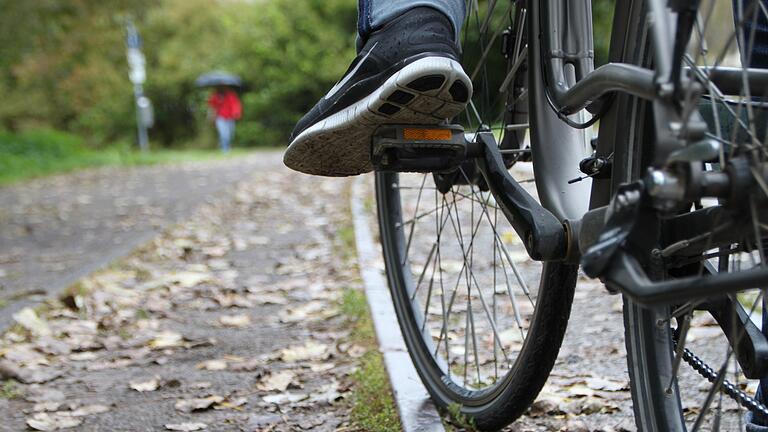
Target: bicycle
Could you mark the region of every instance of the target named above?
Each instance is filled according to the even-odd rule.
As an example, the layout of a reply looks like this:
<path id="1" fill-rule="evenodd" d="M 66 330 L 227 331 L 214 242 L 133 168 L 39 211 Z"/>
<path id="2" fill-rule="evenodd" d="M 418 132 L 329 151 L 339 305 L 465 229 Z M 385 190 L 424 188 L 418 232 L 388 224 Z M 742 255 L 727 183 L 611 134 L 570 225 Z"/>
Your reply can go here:
<path id="1" fill-rule="evenodd" d="M 714 1 L 628 0 L 616 3 L 608 63 L 594 69 L 591 12 L 589 0 L 491 1 L 470 1 L 465 33 L 463 65 L 472 78 L 475 94 L 459 126 L 391 125 L 378 131 L 371 148 L 376 174 L 377 209 L 386 270 L 400 326 L 414 364 L 434 402 L 442 409 L 454 405 L 480 429 L 499 429 L 522 415 L 543 387 L 557 357 L 569 316 L 580 264 L 586 276 L 602 280 L 610 293 L 622 295 L 628 366 L 636 425 L 640 431 L 666 431 L 741 428 L 743 414 L 768 415 L 768 408 L 744 391 L 746 379 L 756 380 L 768 373 L 768 342 L 758 326 L 768 274 L 764 261 L 768 205 L 766 130 L 768 72 L 748 67 L 757 16 L 768 16 L 763 1 L 738 2 L 737 23 L 721 44 L 711 51 L 712 32 L 724 26 L 711 17 L 723 8 Z M 692 317 L 709 313 L 721 328 L 724 350 L 686 340 Z M 691 380 L 697 376 L 712 383 L 702 395 Z M 683 402 L 701 395 L 693 411 Z M 596 138 L 589 128 L 600 121 Z"/>

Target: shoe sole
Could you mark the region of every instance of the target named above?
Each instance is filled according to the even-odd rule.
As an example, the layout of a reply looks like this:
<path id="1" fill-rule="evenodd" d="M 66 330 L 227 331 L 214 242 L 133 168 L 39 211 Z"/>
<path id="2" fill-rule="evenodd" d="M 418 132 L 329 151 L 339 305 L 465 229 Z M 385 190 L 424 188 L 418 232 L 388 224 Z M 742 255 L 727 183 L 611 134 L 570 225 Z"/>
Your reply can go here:
<path id="1" fill-rule="evenodd" d="M 310 126 L 291 142 L 284 155 L 284 164 L 294 170 L 309 174 L 327 176 L 351 176 L 371 171 L 370 152 L 372 134 L 382 124 L 438 124 L 461 113 L 472 95 L 472 84 L 459 63 L 449 58 L 437 57 L 426 57 L 409 64 L 389 78 L 386 82 L 370 95 L 341 111 Z"/>

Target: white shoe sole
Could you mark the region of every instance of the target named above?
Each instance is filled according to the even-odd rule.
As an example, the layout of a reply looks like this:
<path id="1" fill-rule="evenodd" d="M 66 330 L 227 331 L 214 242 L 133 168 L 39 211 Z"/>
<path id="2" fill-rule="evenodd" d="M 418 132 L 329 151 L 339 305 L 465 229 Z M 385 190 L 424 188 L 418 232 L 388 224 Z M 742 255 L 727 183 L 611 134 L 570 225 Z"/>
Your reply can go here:
<path id="1" fill-rule="evenodd" d="M 322 120 L 306 129 L 290 143 L 283 157 L 285 165 L 292 169 L 309 174 L 328 176 L 351 176 L 371 171 L 370 152 L 372 134 L 381 124 L 438 124 L 462 112 L 472 94 L 472 84 L 459 63 L 449 58 L 437 57 L 426 57 L 409 64 L 389 78 L 382 86 L 365 98 L 337 113 Z"/>

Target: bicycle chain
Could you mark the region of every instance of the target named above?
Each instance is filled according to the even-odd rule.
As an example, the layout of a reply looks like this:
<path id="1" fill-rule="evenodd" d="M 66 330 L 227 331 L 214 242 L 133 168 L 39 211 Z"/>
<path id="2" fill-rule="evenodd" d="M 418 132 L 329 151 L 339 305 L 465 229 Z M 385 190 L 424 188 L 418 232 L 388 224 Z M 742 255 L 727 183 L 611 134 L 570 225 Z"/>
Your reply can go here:
<path id="1" fill-rule="evenodd" d="M 764 405 L 738 388 L 732 383 L 725 378 L 721 385 L 724 393 L 730 397 L 740 405 L 746 408 L 754 414 L 757 415 L 768 417 L 768 408 Z M 715 383 L 718 378 L 718 373 L 692 352 L 688 348 L 684 348 L 682 358 L 697 372 L 711 383 Z"/>

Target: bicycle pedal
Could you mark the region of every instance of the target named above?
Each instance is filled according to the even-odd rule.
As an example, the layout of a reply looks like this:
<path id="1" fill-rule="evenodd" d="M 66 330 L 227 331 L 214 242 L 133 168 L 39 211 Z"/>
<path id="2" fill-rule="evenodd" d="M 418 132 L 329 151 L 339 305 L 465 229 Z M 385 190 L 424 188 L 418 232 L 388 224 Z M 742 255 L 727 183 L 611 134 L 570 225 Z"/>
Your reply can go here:
<path id="1" fill-rule="evenodd" d="M 383 125 L 376 130 L 372 139 L 371 154 L 371 161 L 375 170 L 384 171 L 409 172 L 438 172 L 452 170 L 459 166 L 466 158 L 467 146 L 463 128 L 459 125 L 425 125 Z"/>

